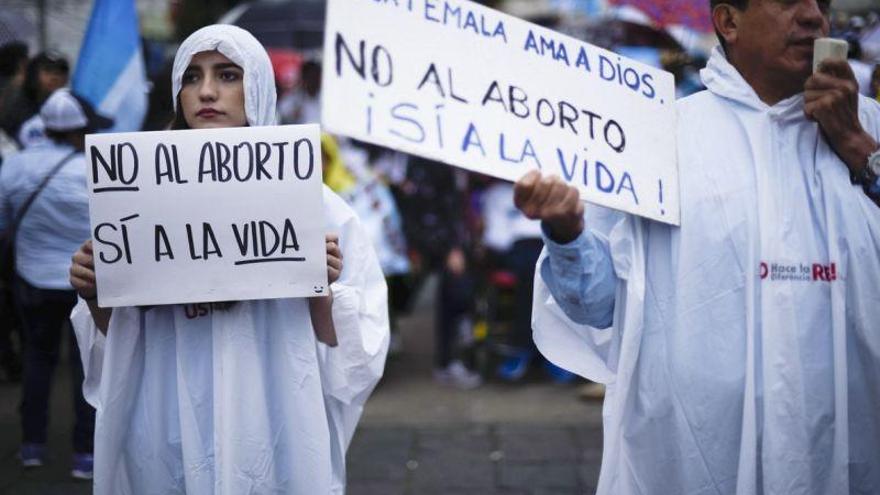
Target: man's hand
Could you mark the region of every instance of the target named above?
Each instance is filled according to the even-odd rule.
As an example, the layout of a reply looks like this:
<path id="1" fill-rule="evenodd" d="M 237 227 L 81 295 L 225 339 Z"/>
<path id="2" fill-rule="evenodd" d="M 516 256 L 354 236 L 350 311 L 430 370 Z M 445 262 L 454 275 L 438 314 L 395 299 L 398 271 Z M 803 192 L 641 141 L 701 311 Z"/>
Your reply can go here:
<path id="1" fill-rule="evenodd" d="M 339 279 L 343 266 L 343 257 L 339 245 L 338 235 L 334 234 L 326 234 L 326 241 L 327 264 L 328 274 L 328 283 L 332 284 Z"/>
<path id="2" fill-rule="evenodd" d="M 106 335 L 113 309 L 107 308 L 99 308 L 97 304 L 97 284 L 94 269 L 94 259 L 92 241 L 88 239 L 72 257 L 72 263 L 69 271 L 71 284 L 80 297 L 85 300 L 92 315 L 93 320 L 100 331 Z"/>
<path id="3" fill-rule="evenodd" d="M 532 170 L 525 175 L 515 184 L 514 193 L 514 203 L 528 218 L 540 220 L 545 223 L 549 231 L 550 238 L 555 242 L 563 244 L 570 242 L 579 236 L 584 229 L 584 207 L 577 189 L 567 184 L 559 177 L 554 175 L 542 176 L 538 170 Z"/>
<path id="4" fill-rule="evenodd" d="M 804 113 L 810 119 L 818 123 L 830 145 L 852 172 L 858 172 L 865 166 L 867 156 L 878 148 L 878 144 L 862 127 L 858 117 L 858 84 L 848 62 L 841 60 L 828 60 L 821 64 L 818 71 L 809 78 L 805 84 L 804 99 Z"/>

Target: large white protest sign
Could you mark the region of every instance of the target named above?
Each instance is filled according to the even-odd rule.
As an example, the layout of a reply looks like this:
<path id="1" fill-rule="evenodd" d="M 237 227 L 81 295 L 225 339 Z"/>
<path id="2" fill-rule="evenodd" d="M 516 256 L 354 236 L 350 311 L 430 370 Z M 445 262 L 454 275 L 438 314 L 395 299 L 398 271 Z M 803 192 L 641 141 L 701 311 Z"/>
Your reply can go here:
<path id="1" fill-rule="evenodd" d="M 516 180 L 531 168 L 556 173 L 579 188 L 585 200 L 673 224 L 679 223 L 678 180 L 675 146 L 674 80 L 671 74 L 465 0 L 328 0 L 321 119 L 328 130 L 509 180 Z"/>
<path id="2" fill-rule="evenodd" d="M 88 135 L 86 141 L 92 233 L 99 303 L 102 307 L 224 301 L 313 296 L 327 294 L 327 280 L 319 126 L 259 127 Z"/>

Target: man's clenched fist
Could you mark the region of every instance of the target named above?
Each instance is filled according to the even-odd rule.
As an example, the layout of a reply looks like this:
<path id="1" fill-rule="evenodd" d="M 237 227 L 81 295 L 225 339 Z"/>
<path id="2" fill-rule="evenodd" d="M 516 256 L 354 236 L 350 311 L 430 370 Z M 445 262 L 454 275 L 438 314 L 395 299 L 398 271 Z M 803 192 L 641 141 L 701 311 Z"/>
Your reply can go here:
<path id="1" fill-rule="evenodd" d="M 516 207 L 524 213 L 528 218 L 540 220 L 547 226 L 550 238 L 555 242 L 563 244 L 570 242 L 579 236 L 584 229 L 584 222 L 583 218 L 584 206 L 577 189 L 565 183 L 560 177 L 553 175 L 542 176 L 538 170 L 532 170 L 525 175 L 515 184 L 514 193 L 514 200 Z"/>

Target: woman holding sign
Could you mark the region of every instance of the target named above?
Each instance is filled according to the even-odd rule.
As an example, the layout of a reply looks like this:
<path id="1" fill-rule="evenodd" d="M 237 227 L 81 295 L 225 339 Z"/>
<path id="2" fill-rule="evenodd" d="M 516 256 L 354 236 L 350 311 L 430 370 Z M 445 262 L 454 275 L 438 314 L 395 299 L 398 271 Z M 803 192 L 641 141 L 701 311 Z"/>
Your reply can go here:
<path id="1" fill-rule="evenodd" d="M 94 493 L 99 494 L 155 493 L 274 493 L 319 494 L 344 492 L 344 454 L 366 400 L 382 373 L 388 342 L 387 302 L 383 276 L 370 243 L 353 211 L 337 196 L 325 188 L 324 207 L 330 230 L 339 234 L 327 237 L 328 271 L 333 296 L 324 298 L 263 300 L 201 305 L 200 311 L 189 311 L 182 305 L 104 309 L 97 307 L 91 243 L 84 245 L 74 257 L 70 279 L 82 299 L 72 314 L 85 368 L 84 394 L 97 410 Z M 273 72 L 267 53 L 254 37 L 237 27 L 214 25 L 195 32 L 181 46 L 175 59 L 173 75 L 176 115 L 174 129 L 274 125 L 276 97 Z M 347 253 L 343 269 L 341 251 Z"/>

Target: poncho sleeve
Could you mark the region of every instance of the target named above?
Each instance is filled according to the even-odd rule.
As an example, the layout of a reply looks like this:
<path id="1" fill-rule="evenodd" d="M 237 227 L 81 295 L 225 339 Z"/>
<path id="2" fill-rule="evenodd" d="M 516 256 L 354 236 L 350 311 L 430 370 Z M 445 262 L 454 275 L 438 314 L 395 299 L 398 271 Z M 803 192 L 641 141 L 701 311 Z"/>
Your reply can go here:
<path id="1" fill-rule="evenodd" d="M 99 390 L 102 374 L 106 337 L 98 328 L 85 301 L 78 297 L 78 301 L 72 312 L 70 318 L 77 340 L 84 372 L 83 393 L 85 400 L 95 408 L 99 408 Z"/>
<path id="2" fill-rule="evenodd" d="M 369 240 L 356 215 L 337 195 L 325 187 L 324 198 L 329 228 L 338 232 L 343 259 L 343 268 L 340 278 L 331 287 L 334 299 L 332 315 L 339 345 L 331 348 L 317 341 L 317 355 L 321 373 L 327 418 L 332 441 L 331 452 L 333 463 L 333 493 L 345 493 L 345 454 L 350 443 L 367 399 L 383 374 L 390 336 L 386 284 L 376 255 Z"/>
<path id="3" fill-rule="evenodd" d="M 360 405 L 364 403 L 383 374 L 390 336 L 387 302 L 387 290 L 383 274 L 369 239 L 353 211 L 335 194 L 325 188 L 325 204 L 330 217 L 328 223 L 331 229 L 337 228 L 343 257 L 343 268 L 340 278 L 331 287 L 334 299 L 332 313 L 338 341 L 338 347 L 324 349 L 319 355 L 325 394 L 345 404 Z"/>
<path id="4" fill-rule="evenodd" d="M 626 305 L 630 285 L 638 281 L 630 280 L 634 249 L 633 239 L 634 223 L 630 216 L 592 205 L 587 211 L 586 222 L 591 231 L 575 245 L 581 245 L 590 252 L 590 259 L 585 259 L 565 250 L 546 248 L 537 262 L 533 300 L 533 314 L 532 321 L 534 342 L 543 355 L 554 364 L 596 382 L 611 383 L 615 374 L 615 342 L 619 337 L 621 314 L 627 310 Z M 561 270 L 569 272 L 568 281 L 550 280 Z M 552 270 L 550 256 L 567 256 L 572 259 L 555 259 L 556 270 Z M 585 290 L 598 292 L 586 295 Z M 570 267 L 573 262 L 579 266 Z"/>

